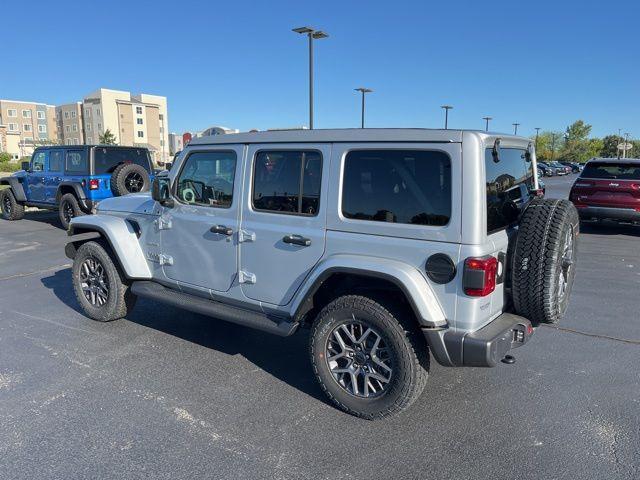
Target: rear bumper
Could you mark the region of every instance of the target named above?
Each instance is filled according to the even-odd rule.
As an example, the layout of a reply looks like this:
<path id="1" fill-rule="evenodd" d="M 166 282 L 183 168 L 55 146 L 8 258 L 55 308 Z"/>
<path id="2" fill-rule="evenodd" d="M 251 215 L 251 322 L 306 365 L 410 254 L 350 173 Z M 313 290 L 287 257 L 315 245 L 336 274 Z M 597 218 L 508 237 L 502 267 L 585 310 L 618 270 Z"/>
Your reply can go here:
<path id="1" fill-rule="evenodd" d="M 630 208 L 621 208 L 601 207 L 589 206 L 587 207 L 579 207 L 577 208 L 580 218 L 586 220 L 595 218 L 598 219 L 607 219 L 627 221 L 633 221 L 640 222 L 640 212 Z"/>
<path id="2" fill-rule="evenodd" d="M 439 363 L 446 366 L 460 366 L 493 367 L 511 350 L 525 344 L 534 332 L 529 320 L 513 314 L 503 313 L 491 322 L 475 332 L 457 332 L 447 329 L 436 329 L 424 328 L 423 332 L 429 345 L 431 352 Z"/>

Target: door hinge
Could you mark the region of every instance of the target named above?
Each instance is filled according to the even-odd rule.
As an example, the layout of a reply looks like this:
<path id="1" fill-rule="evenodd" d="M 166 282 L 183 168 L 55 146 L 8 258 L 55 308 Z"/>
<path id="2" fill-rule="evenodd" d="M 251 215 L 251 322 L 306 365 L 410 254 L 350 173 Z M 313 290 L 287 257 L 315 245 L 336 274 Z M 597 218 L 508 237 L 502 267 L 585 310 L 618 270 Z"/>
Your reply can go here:
<path id="1" fill-rule="evenodd" d="M 158 256 L 159 264 L 162 265 L 169 265 L 169 266 L 173 265 L 173 259 L 171 256 L 163 254 L 159 254 Z"/>
<path id="2" fill-rule="evenodd" d="M 171 220 L 164 220 L 164 219 L 160 217 L 155 222 L 158 228 L 158 230 L 165 230 L 170 229 L 172 228 L 172 224 Z"/>
<path id="3" fill-rule="evenodd" d="M 256 236 L 255 232 L 252 232 L 247 230 L 241 229 L 238 233 L 238 239 L 239 243 L 246 242 L 252 242 L 256 240 Z"/>
<path id="4" fill-rule="evenodd" d="M 242 271 L 242 269 L 239 273 L 239 283 L 244 284 L 255 284 L 256 282 L 256 275 L 250 272 Z"/>

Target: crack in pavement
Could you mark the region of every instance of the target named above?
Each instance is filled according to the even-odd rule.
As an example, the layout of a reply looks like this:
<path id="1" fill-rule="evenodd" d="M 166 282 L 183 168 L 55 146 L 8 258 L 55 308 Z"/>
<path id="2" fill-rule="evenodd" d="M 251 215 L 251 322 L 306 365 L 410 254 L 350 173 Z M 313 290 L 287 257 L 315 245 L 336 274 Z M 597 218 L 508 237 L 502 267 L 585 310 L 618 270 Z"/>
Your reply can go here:
<path id="1" fill-rule="evenodd" d="M 640 340 L 629 339 L 614 337 L 606 335 L 591 333 L 573 329 L 562 327 L 547 324 L 543 324 L 539 326 L 551 328 L 568 333 L 572 333 L 585 336 L 602 339 L 610 340 L 629 344 L 636 345 L 640 345 Z"/>

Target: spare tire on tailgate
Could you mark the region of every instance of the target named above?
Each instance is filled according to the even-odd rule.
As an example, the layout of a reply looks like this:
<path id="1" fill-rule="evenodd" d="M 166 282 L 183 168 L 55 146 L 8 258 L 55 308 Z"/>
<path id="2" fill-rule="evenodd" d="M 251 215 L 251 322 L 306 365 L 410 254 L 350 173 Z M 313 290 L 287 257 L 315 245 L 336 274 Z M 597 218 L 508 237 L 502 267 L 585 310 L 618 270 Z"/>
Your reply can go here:
<path id="1" fill-rule="evenodd" d="M 579 232 L 579 220 L 577 212 L 572 203 L 567 200 L 534 199 L 526 208 L 521 219 L 516 239 L 511 267 L 513 300 L 516 313 L 525 317 L 535 324 L 544 323 L 556 323 L 561 319 L 566 310 L 574 279 L 577 248 L 576 238 Z"/>
<path id="2" fill-rule="evenodd" d="M 116 167 L 111 176 L 110 185 L 113 195 L 118 196 L 126 195 L 130 193 L 144 192 L 150 190 L 150 178 L 148 172 L 141 165 L 130 163 L 125 163 Z"/>

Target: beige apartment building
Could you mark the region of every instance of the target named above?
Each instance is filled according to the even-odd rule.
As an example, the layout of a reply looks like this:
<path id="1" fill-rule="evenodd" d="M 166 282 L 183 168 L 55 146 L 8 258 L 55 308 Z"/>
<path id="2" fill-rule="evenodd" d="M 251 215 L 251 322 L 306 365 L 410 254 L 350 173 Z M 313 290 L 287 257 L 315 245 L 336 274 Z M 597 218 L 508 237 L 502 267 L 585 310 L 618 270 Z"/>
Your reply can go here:
<path id="1" fill-rule="evenodd" d="M 9 153 L 15 159 L 30 155 L 37 144 L 57 143 L 58 135 L 55 113 L 55 107 L 42 103 L 0 99 L 0 123 L 3 127 L 3 140 L 0 144 L 0 148 Z"/>
<path id="2" fill-rule="evenodd" d="M 85 142 L 84 123 L 82 113 L 82 102 L 73 103 L 61 105 L 55 107 L 58 136 L 58 143 L 66 145 L 80 145 L 92 142 Z"/>
<path id="3" fill-rule="evenodd" d="M 166 97 L 145 94 L 133 95 L 129 92 L 106 89 L 102 88 L 84 97 L 83 112 L 85 139 L 88 144 L 99 142 L 99 137 L 108 129 L 114 134 L 117 144 L 125 146 L 137 146 L 149 148 L 155 162 L 167 162 L 170 157 L 168 141 L 168 126 L 167 103 Z"/>

